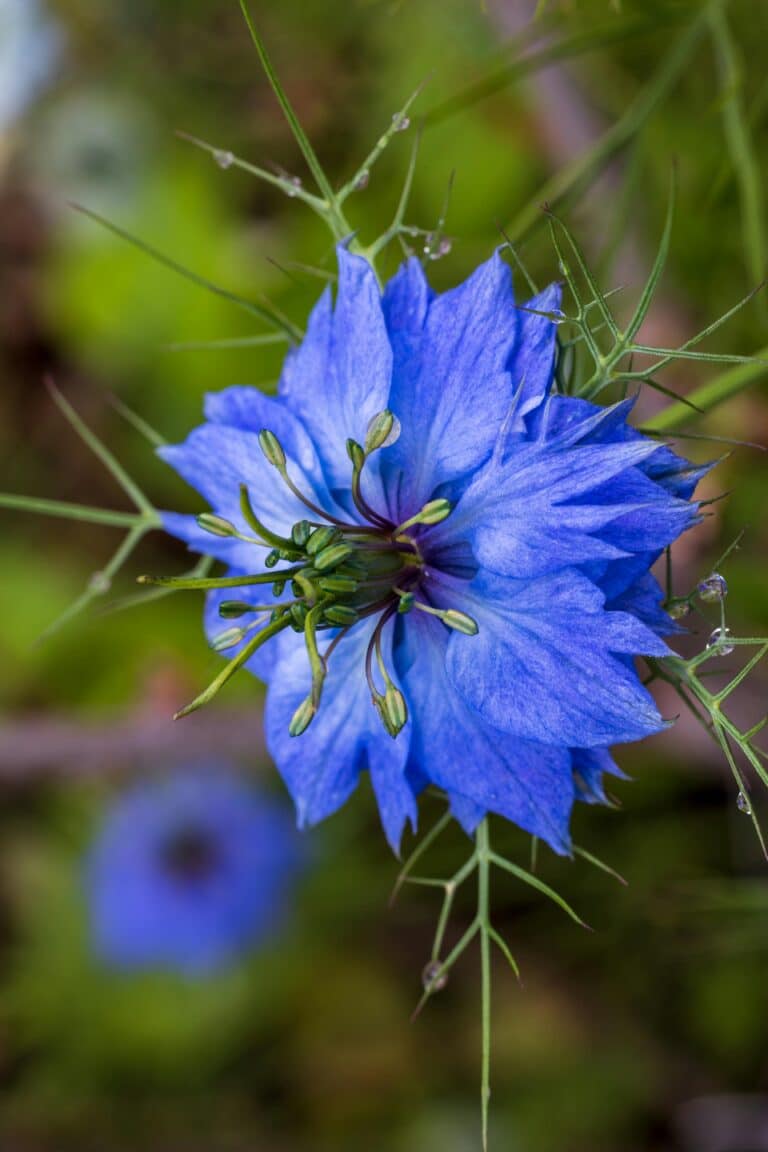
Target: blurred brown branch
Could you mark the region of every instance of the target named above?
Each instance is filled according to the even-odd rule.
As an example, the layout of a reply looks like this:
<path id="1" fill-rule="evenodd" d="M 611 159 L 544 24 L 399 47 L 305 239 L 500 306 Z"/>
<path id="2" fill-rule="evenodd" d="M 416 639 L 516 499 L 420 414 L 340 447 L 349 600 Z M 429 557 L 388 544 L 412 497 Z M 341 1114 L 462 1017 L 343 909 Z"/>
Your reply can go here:
<path id="1" fill-rule="evenodd" d="M 211 758 L 260 760 L 266 755 L 260 710 L 227 710 L 215 709 L 174 724 L 169 717 L 143 714 L 99 723 L 85 723 L 42 714 L 11 722 L 0 723 L 0 780 L 18 783 L 33 783 L 58 777 L 96 778 L 124 771 L 142 761 L 151 767 L 163 767 L 170 762 L 189 761 Z"/>

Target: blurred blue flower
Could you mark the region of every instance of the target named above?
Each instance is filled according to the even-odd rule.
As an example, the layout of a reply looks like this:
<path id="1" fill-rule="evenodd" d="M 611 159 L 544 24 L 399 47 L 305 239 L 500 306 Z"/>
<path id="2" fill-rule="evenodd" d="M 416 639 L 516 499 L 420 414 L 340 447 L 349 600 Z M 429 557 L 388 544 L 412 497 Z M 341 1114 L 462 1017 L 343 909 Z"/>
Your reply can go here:
<path id="1" fill-rule="evenodd" d="M 341 806 L 355 789 L 360 772 L 369 768 L 387 837 L 396 849 L 406 820 L 416 823 L 416 797 L 430 782 L 447 792 L 456 819 L 470 832 L 487 811 L 500 814 L 566 853 L 573 800 L 603 801 L 602 775 L 617 772 L 607 748 L 657 732 L 665 725 L 633 666 L 635 656 L 669 654 L 661 635 L 675 631 L 650 568 L 662 549 L 698 519 L 690 498 L 701 473 L 667 449 L 630 429 L 631 400 L 606 408 L 556 393 L 553 384 L 560 291 L 553 285 L 522 309 L 515 306 L 509 269 L 497 254 L 454 290 L 434 295 L 417 260 L 409 260 L 380 294 L 370 265 L 341 248 L 335 310 L 328 291 L 314 309 L 303 343 L 287 357 L 277 399 L 239 386 L 207 397 L 205 424 L 162 456 L 204 496 L 219 518 L 165 515 L 167 530 L 227 564 L 237 591 L 217 587 L 209 594 L 205 624 L 215 647 L 239 653 L 253 672 L 269 682 L 265 724 L 270 750 L 296 801 L 300 822 L 316 822 Z M 251 623 L 223 631 L 220 617 L 240 616 Z"/>
<path id="2" fill-rule="evenodd" d="M 224 769 L 193 767 L 150 782 L 139 783 L 118 798 L 105 817 L 88 856 L 86 882 L 92 944 L 96 955 L 107 965 L 124 969 L 166 968 L 192 975 L 213 971 L 273 934 L 283 917 L 290 881 L 300 861 L 298 836 L 290 818 L 280 806 L 262 796 L 238 776 Z"/>

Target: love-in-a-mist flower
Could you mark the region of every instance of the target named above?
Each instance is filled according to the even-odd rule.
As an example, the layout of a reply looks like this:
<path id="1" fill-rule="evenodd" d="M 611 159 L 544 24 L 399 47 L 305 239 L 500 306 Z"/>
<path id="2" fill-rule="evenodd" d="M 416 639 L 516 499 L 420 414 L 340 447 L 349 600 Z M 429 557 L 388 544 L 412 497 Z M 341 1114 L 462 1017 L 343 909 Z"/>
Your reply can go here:
<path id="1" fill-rule="evenodd" d="M 240 386 L 207 397 L 205 424 L 162 456 L 207 499 L 213 513 L 198 518 L 166 514 L 166 529 L 229 566 L 228 577 L 207 596 L 206 625 L 211 641 L 268 682 L 266 729 L 269 748 L 297 804 L 300 822 L 318 821 L 342 806 L 369 769 L 388 840 L 397 848 L 406 821 L 416 822 L 418 794 L 430 783 L 446 791 L 456 818 L 471 831 L 487 811 L 498 813 L 565 852 L 573 800 L 601 800 L 603 773 L 617 771 L 606 748 L 658 732 L 664 723 L 634 668 L 635 656 L 669 654 L 660 634 L 674 631 L 649 568 L 662 549 L 697 519 L 690 497 L 700 474 L 666 448 L 628 427 L 631 401 L 604 408 L 556 393 L 553 382 L 560 289 L 553 285 L 523 309 L 515 307 L 509 269 L 496 254 L 459 287 L 436 296 L 414 258 L 403 265 L 381 295 L 369 264 L 341 248 L 335 307 L 327 290 L 311 315 L 305 339 L 287 358 L 276 399 Z"/>
<path id="2" fill-rule="evenodd" d="M 135 785 L 116 800 L 105 815 L 87 859 L 86 890 L 93 951 L 105 965 L 121 969 L 168 969 L 195 976 L 219 968 L 275 933 L 283 918 L 291 881 L 301 860 L 298 839 L 291 817 L 281 806 L 259 794 L 244 779 L 222 766 L 183 768 L 166 777 Z"/>

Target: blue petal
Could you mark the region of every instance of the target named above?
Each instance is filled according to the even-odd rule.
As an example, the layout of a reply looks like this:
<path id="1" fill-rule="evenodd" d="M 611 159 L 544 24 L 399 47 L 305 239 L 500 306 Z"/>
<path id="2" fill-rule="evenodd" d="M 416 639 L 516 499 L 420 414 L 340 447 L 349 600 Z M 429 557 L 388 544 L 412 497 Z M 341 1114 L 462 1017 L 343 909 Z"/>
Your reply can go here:
<path id="1" fill-rule="evenodd" d="M 309 692 L 311 680 L 303 637 L 287 631 L 279 637 L 277 662 L 267 696 L 266 731 L 268 748 L 294 799 L 300 825 L 316 823 L 340 808 L 355 790 L 360 772 L 369 767 L 387 837 L 396 853 L 406 820 L 415 826 L 417 813 L 415 797 L 404 775 L 409 743 L 409 725 L 394 740 L 387 735 L 372 704 L 365 674 L 365 655 L 374 624 L 358 624 L 339 644 L 330 658 L 319 711 L 306 731 L 293 739 L 287 730 L 294 711 Z M 393 663 L 387 655 L 387 641 L 391 647 L 391 628 L 383 636 L 383 653 L 390 669 Z"/>
<path id="2" fill-rule="evenodd" d="M 221 424 L 208 423 L 194 430 L 184 444 L 160 449 L 159 453 L 188 483 L 202 494 L 214 512 L 232 522 L 243 534 L 252 535 L 240 511 L 240 484 L 246 484 L 255 514 L 269 529 L 283 536 L 289 536 L 293 524 L 307 516 L 308 509 L 288 488 L 275 469 L 265 459 L 256 433 Z M 326 491 L 318 489 L 296 461 L 289 457 L 288 471 L 293 481 L 303 493 L 316 503 L 327 508 L 330 501 Z M 254 544 L 252 548 L 256 566 L 261 569 L 264 549 Z M 253 562 L 243 566 L 255 570 Z"/>
<path id="3" fill-rule="evenodd" d="M 430 304 L 423 327 L 418 356 L 411 337 L 405 341 L 406 367 L 395 366 L 390 406 L 403 425 L 400 439 L 388 452 L 383 465 L 390 490 L 399 492 L 398 516 L 412 515 L 431 497 L 436 487 L 476 468 L 489 456 L 500 426 L 509 409 L 518 380 L 513 379 L 507 367 L 519 331 L 519 315 L 514 306 L 509 268 L 496 254 L 460 286 L 435 298 Z M 417 274 L 408 272 L 409 284 Z"/>
<path id="4" fill-rule="evenodd" d="M 415 612 L 400 624 L 402 636 L 396 650 L 397 665 L 414 720 L 411 738 L 410 761 L 428 779 L 448 793 L 454 813 L 468 831 L 472 831 L 487 810 L 499 814 L 545 840 L 559 853 L 569 851 L 568 824 L 574 793 L 570 754 L 566 748 L 555 748 L 514 738 L 486 723 L 475 710 L 467 706 L 446 673 L 446 629 L 434 618 Z"/>
<path id="5" fill-rule="evenodd" d="M 575 747 L 597 747 L 638 739 L 661 730 L 664 726 L 653 701 L 632 669 L 620 657 L 624 654 L 669 654 L 666 645 L 649 629 L 627 613 L 604 611 L 602 592 L 576 571 L 568 570 L 530 582 L 498 577 L 482 569 L 463 596 L 458 581 L 442 590 L 434 583 L 433 599 L 465 609 L 479 622 L 478 636 L 453 635 L 448 648 L 448 673 L 460 695 L 493 726 L 524 739 Z"/>
<path id="6" fill-rule="evenodd" d="M 467 535 L 472 540 L 473 552 L 480 563 L 502 574 L 528 578 L 592 560 L 618 558 L 626 553 L 608 538 L 598 539 L 590 534 L 602 524 L 596 515 L 571 502 L 649 456 L 657 449 L 654 444 L 644 441 L 631 444 L 612 444 L 552 451 L 541 445 L 519 444 L 504 463 L 493 459 L 468 487 L 451 516 L 436 528 L 431 539 L 436 547 Z M 609 510 L 602 520 L 603 524 L 615 514 Z M 626 510 L 617 505 L 616 514 Z"/>
<path id="7" fill-rule="evenodd" d="M 540 406 L 548 394 L 552 383 L 556 345 L 557 324 L 545 316 L 534 314 L 538 312 L 559 313 L 562 295 L 561 285 L 552 284 L 524 305 L 519 312 L 519 325 L 516 345 L 508 366 L 514 385 L 520 388 L 515 400 L 515 418 L 516 422 Z"/>
<path id="8" fill-rule="evenodd" d="M 352 438 L 362 443 L 370 420 L 388 406 L 392 366 L 392 353 L 382 311 L 382 304 L 374 272 L 367 261 L 339 247 L 338 252 L 339 276 L 335 311 L 331 313 L 330 295 L 326 292 L 313 312 L 304 341 L 287 359 L 280 384 L 280 395 L 291 410 L 310 428 L 331 490 L 348 489 L 351 481 L 351 465 L 346 450 L 346 439 Z M 365 472 L 369 478 L 375 477 L 376 463 Z"/>
<path id="9" fill-rule="evenodd" d="M 608 749 L 573 749 L 572 754 L 572 765 L 577 796 L 580 801 L 590 804 L 608 803 L 603 784 L 603 775 L 610 775 L 627 780 L 626 774 L 617 766 Z"/>

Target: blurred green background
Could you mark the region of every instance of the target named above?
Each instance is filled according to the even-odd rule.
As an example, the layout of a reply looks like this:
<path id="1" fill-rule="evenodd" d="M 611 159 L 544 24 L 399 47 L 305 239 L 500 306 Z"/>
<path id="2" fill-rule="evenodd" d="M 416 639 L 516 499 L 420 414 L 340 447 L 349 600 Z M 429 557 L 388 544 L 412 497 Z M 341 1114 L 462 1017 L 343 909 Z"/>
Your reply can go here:
<path id="1" fill-rule="evenodd" d="M 415 1024 L 409 1023 L 438 908 L 428 889 L 406 889 L 392 911 L 386 900 L 396 874 L 365 783 L 348 809 L 309 836 L 314 860 L 280 939 L 222 976 L 196 984 L 161 975 L 130 979 L 101 971 L 87 953 L 81 858 L 104 803 L 125 779 L 216 753 L 280 788 L 261 747 L 259 685 L 242 677 L 208 710 L 173 728 L 168 717 L 208 680 L 218 664 L 201 635 L 199 602 L 187 594 L 117 613 L 104 609 L 132 591 L 136 573 L 179 571 L 188 564 L 183 549 L 153 533 L 105 597 L 40 644 L 36 639 L 103 566 L 119 541 L 112 530 L 0 512 L 0 769 L 3 790 L 0 886 L 0 1148 L 17 1152 L 80 1149 L 450 1152 L 478 1149 L 479 997 L 477 958 L 470 953 Z M 0 16 L 0 489 L 123 509 L 126 500 L 62 418 L 42 384 L 47 373 L 161 507 L 198 507 L 113 403 L 116 396 L 173 442 L 199 421 L 203 392 L 233 383 L 275 386 L 282 348 L 173 348 L 177 344 L 251 336 L 264 328 L 237 308 L 172 274 L 68 206 L 83 203 L 235 294 L 268 299 L 302 325 L 321 282 L 296 263 L 331 268 L 329 239 L 302 206 L 177 138 L 178 129 L 310 182 L 262 74 L 233 0 L 3 0 Z M 508 229 L 539 281 L 558 274 L 538 206 L 559 199 L 607 288 L 625 286 L 616 310 L 631 306 L 654 257 L 675 162 L 681 188 L 669 268 L 644 331 L 648 343 L 678 345 L 758 284 L 765 272 L 768 162 L 768 5 L 746 0 L 707 4 L 685 0 L 368 0 L 253 2 L 252 9 L 302 121 L 333 179 L 347 180 L 412 91 L 424 81 L 409 131 L 396 135 L 349 210 L 364 242 L 377 237 L 394 213 L 419 117 L 426 117 L 408 221 L 434 228 L 455 172 L 446 228 L 453 247 L 429 272 L 437 288 L 463 278 Z M 684 716 L 672 732 L 620 757 L 635 781 L 612 787 L 624 811 L 578 809 L 574 837 L 630 880 L 626 889 L 586 865 L 543 856 L 540 871 L 598 930 L 589 935 L 508 878 L 495 882 L 496 916 L 522 967 L 522 989 L 499 960 L 495 968 L 492 1146 L 505 1152 L 752 1152 L 768 1148 L 768 875 L 717 748 Z M 766 463 L 758 449 L 738 448 L 705 483 L 708 496 L 730 493 L 675 551 L 676 592 L 689 590 L 743 527 L 742 548 L 727 561 L 729 626 L 745 636 L 768 630 Z M 768 444 L 768 407 L 762 382 L 690 427 L 695 433 Z M 768 345 L 766 300 L 758 295 L 705 347 L 748 354 Z M 765 713 L 766 677 L 758 669 L 733 706 L 744 723 Z M 465 849 L 458 832 L 434 850 L 434 874 L 452 872 Z M 682 392 L 719 371 L 682 363 L 665 380 Z M 698 460 L 721 454 L 723 445 L 687 440 L 683 449 Z M 494 835 L 524 862 L 526 841 L 499 827 Z M 472 916 L 472 892 L 458 901 L 454 933 Z M 698 645 L 718 621 L 693 619 Z M 662 396 L 643 396 L 640 413 L 658 411 Z M 426 800 L 424 828 L 441 810 Z"/>

